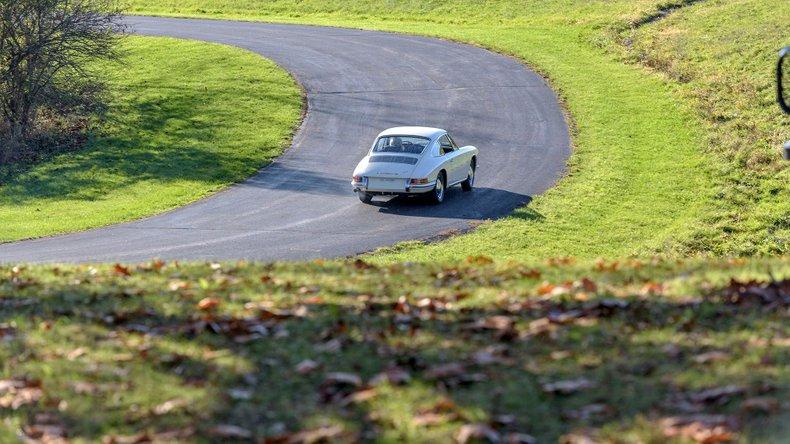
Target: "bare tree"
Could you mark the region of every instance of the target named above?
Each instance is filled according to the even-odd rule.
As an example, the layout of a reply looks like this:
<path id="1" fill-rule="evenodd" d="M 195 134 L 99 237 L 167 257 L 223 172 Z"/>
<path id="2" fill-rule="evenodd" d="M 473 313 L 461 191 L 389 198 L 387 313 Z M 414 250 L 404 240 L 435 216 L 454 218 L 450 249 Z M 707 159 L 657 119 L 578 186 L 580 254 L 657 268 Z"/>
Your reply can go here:
<path id="1" fill-rule="evenodd" d="M 6 148 L 0 151 L 0 162 L 13 156 L 13 149 L 21 147 L 32 129 L 38 114 L 42 107 L 55 114 L 66 114 L 94 106 L 101 82 L 89 68 L 91 62 L 101 59 L 117 59 L 116 43 L 123 28 L 120 9 L 115 6 L 114 0 L 0 0 L 0 116 L 2 120 L 0 142 Z"/>

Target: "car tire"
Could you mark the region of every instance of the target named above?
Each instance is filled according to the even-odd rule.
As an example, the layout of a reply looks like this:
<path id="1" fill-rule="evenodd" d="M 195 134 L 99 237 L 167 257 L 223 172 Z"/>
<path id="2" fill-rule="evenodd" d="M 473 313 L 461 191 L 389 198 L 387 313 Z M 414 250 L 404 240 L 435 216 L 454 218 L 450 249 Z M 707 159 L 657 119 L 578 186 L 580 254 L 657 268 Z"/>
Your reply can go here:
<path id="1" fill-rule="evenodd" d="M 474 158 L 470 162 L 467 178 L 461 183 L 461 187 L 463 191 L 467 192 L 472 191 L 475 179 L 476 167 L 476 162 Z"/>
<path id="2" fill-rule="evenodd" d="M 439 204 L 443 202 L 446 192 L 446 176 L 444 171 L 441 171 L 437 177 L 436 185 L 434 189 L 430 192 L 428 197 L 430 202 L 434 204 Z"/>
<path id="3" fill-rule="evenodd" d="M 362 191 L 357 192 L 357 194 L 360 201 L 366 204 L 370 204 L 373 198 L 373 195 Z"/>

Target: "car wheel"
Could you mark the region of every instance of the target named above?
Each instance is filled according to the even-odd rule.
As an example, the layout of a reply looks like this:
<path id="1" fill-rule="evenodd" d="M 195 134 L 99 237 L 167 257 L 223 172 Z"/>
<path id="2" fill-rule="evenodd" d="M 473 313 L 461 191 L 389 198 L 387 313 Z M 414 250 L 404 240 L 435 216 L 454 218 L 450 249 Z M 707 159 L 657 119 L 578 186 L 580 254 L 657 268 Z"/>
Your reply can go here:
<path id="1" fill-rule="evenodd" d="M 461 183 L 462 190 L 467 192 L 472 190 L 474 183 L 475 179 L 476 165 L 475 159 L 472 159 L 469 166 L 467 178 Z"/>
<path id="2" fill-rule="evenodd" d="M 360 201 L 366 204 L 367 204 L 371 203 L 373 196 L 374 195 L 361 191 L 360 190 L 357 194 Z"/>
<path id="3" fill-rule="evenodd" d="M 438 175 L 435 187 L 430 194 L 430 201 L 435 204 L 438 204 L 443 202 L 445 196 L 446 186 L 446 177 L 443 171 Z"/>

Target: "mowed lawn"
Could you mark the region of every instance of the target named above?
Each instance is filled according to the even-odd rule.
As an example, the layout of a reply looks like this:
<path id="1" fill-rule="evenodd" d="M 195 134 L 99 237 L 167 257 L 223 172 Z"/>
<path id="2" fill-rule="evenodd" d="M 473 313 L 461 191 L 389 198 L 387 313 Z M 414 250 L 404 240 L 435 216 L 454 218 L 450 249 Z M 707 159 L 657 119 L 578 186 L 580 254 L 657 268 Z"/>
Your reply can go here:
<path id="1" fill-rule="evenodd" d="M 485 257 L 473 257 L 460 263 L 376 265 L 355 261 L 262 265 L 245 263 L 187 264 L 156 262 L 135 265 L 0 267 L 0 442 L 12 442 L 18 437 L 53 441 L 63 436 L 77 443 L 204 442 L 314 443 L 324 439 L 330 442 L 466 442 L 464 436 L 487 442 L 613 442 L 757 442 L 782 443 L 790 432 L 786 405 L 790 390 L 789 328 L 787 321 L 790 269 L 788 260 L 575 262 L 561 259 L 532 264 L 495 262 Z"/>
<path id="2" fill-rule="evenodd" d="M 163 38 L 126 37 L 122 46 L 125 53 L 122 63 L 96 67 L 108 78 L 111 93 L 109 112 L 85 148 L 30 165 L 14 165 L 0 170 L 0 242 L 80 230 L 143 217 L 186 204 L 248 177 L 284 150 L 300 118 L 302 103 L 301 91 L 293 79 L 272 62 L 244 50 L 220 45 Z"/>
<path id="3" fill-rule="evenodd" d="M 788 183 L 776 141 L 790 136 L 773 101 L 773 56 L 781 45 L 782 19 L 789 6 L 780 0 L 752 0 L 699 2 L 644 0 L 585 1 L 569 0 L 529 1 L 498 0 L 482 2 L 472 0 L 396 1 L 383 0 L 347 1 L 304 0 L 300 1 L 132 0 L 132 13 L 223 18 L 335 25 L 439 36 L 480 45 L 515 56 L 547 76 L 566 104 L 574 137 L 574 152 L 565 177 L 558 186 L 504 220 L 482 225 L 477 232 L 435 244 L 410 243 L 380 252 L 379 259 L 434 261 L 480 253 L 506 258 L 525 259 L 559 255 L 606 257 L 660 253 L 682 256 L 700 254 L 739 255 L 787 253 L 788 237 Z M 473 141 L 485 149 L 485 141 Z"/>

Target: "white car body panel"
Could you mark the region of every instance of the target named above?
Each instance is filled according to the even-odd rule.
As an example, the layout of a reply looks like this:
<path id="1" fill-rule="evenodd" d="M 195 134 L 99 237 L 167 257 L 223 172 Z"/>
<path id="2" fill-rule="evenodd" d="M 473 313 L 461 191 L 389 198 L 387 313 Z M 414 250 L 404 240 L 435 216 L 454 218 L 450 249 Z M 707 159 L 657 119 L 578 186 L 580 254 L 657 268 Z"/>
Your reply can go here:
<path id="1" fill-rule="evenodd" d="M 446 187 L 455 185 L 467 179 L 472 159 L 478 156 L 479 150 L 473 146 L 456 147 L 450 136 L 443 129 L 422 127 L 396 127 L 384 131 L 377 136 L 367 155 L 361 160 L 355 169 L 352 176 L 362 178 L 358 183 L 352 177 L 352 187 L 355 192 L 364 192 L 372 195 L 417 194 L 433 191 L 439 172 L 445 171 L 447 180 Z M 383 137 L 418 137 L 430 139 L 427 147 L 419 154 L 404 152 L 373 152 L 376 143 Z M 445 154 L 441 154 L 440 139 L 450 144 L 454 150 Z M 428 179 L 426 184 L 412 184 L 410 179 Z"/>

